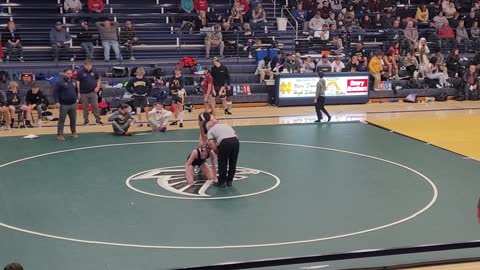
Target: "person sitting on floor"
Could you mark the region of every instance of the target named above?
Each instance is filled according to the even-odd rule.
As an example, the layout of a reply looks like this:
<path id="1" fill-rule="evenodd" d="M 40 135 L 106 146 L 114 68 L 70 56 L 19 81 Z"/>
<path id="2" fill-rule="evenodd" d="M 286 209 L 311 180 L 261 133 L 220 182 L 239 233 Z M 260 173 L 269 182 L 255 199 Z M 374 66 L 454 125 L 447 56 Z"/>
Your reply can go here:
<path id="1" fill-rule="evenodd" d="M 133 118 L 130 113 L 131 109 L 130 105 L 126 104 L 122 104 L 119 109 L 112 114 L 108 119 L 108 121 L 111 121 L 114 134 L 114 135 L 121 136 L 132 136 L 132 133 L 128 131 L 133 120 Z"/>
<path id="2" fill-rule="evenodd" d="M 153 109 L 148 114 L 148 123 L 152 129 L 152 131 L 156 131 L 165 132 L 167 128 L 167 125 L 172 115 L 172 113 L 171 112 L 164 109 L 164 105 L 161 103 L 156 103 Z"/>

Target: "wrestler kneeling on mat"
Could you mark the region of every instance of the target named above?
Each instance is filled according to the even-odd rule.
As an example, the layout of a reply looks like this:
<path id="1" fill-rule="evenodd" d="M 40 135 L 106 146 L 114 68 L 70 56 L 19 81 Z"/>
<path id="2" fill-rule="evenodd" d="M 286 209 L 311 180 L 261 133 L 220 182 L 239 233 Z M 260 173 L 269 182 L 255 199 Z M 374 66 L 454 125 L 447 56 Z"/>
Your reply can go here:
<path id="1" fill-rule="evenodd" d="M 188 157 L 185 165 L 185 169 L 187 184 L 191 185 L 196 180 L 212 180 L 217 183 L 217 176 L 216 165 L 217 157 L 215 153 L 211 150 L 207 143 L 203 145 L 193 150 Z M 195 178 L 195 167 L 199 167 L 199 176 Z M 207 159 L 210 159 L 211 165 L 212 166 L 208 166 Z"/>

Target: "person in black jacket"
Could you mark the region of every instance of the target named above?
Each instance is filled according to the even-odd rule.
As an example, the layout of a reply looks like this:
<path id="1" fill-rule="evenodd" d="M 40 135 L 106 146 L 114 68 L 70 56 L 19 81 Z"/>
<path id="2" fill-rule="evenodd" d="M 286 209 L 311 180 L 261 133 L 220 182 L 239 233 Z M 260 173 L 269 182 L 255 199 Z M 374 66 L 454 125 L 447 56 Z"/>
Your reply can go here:
<path id="1" fill-rule="evenodd" d="M 2 120 L 1 124 L 0 125 L 4 125 L 7 129 L 9 128 L 11 124 L 11 120 L 10 111 L 8 107 L 6 105 L 6 99 L 5 95 L 1 90 L 0 92 L 0 120 Z"/>
<path id="2" fill-rule="evenodd" d="M 73 71 L 69 68 L 65 68 L 63 74 L 63 79 L 61 79 L 55 84 L 53 92 L 53 96 L 56 103 L 56 107 L 60 109 L 59 114 L 59 118 L 57 128 L 57 140 L 61 141 L 65 140 L 63 133 L 64 133 L 64 126 L 67 114 L 69 118 L 71 132 L 74 139 L 78 138 L 78 135 L 76 131 L 76 121 L 77 102 L 79 93 L 76 82 L 72 77 Z"/>
<path id="3" fill-rule="evenodd" d="M 229 105 L 231 108 L 231 101 L 227 101 L 227 96 L 229 99 L 232 95 L 232 91 L 230 89 L 230 77 L 228 69 L 223 65 L 221 64 L 219 59 L 215 57 L 213 60 L 213 65 L 214 65 L 211 69 L 210 73 L 213 79 L 214 90 L 212 94 L 213 97 L 219 96 L 222 101 L 223 106 L 225 114 L 231 115 L 232 114 L 229 109 Z"/>
<path id="4" fill-rule="evenodd" d="M 77 35 L 77 37 L 80 43 L 81 48 L 85 51 L 86 59 L 90 59 L 93 60 L 94 58 L 94 44 L 95 40 L 93 36 L 94 35 L 94 31 L 90 29 L 89 28 L 88 23 L 89 22 L 86 21 L 82 22 L 82 26 L 81 30 Z"/>
<path id="5" fill-rule="evenodd" d="M 40 89 L 39 84 L 35 82 L 31 85 L 31 89 L 27 92 L 26 99 L 26 103 L 32 112 L 35 108 L 37 110 L 38 118 L 38 120 L 37 125 L 40 127 L 42 123 L 41 118 L 42 120 L 42 114 L 44 109 L 46 109 L 48 103 L 46 103 L 47 99 Z"/>
<path id="6" fill-rule="evenodd" d="M 1 34 L 2 38 L 2 42 L 7 49 L 7 52 L 6 61 L 10 61 L 11 52 L 15 49 L 17 50 L 19 54 L 19 58 L 18 58 L 20 62 L 24 62 L 23 53 L 23 48 L 21 42 L 21 38 L 16 29 L 15 23 L 13 21 L 9 21 L 6 28 L 2 32 Z"/>
<path id="7" fill-rule="evenodd" d="M 147 97 L 150 93 L 152 88 L 151 83 L 148 79 L 144 77 L 145 73 L 144 67 L 138 67 L 135 73 L 136 77 L 132 78 L 127 84 L 126 89 L 129 92 L 133 94 L 134 101 L 134 105 L 138 119 L 138 126 L 140 127 L 144 125 L 141 123 L 142 119 L 141 112 L 143 111 L 145 114 L 145 118 L 148 119 L 148 111 L 147 107 L 148 103 Z"/>

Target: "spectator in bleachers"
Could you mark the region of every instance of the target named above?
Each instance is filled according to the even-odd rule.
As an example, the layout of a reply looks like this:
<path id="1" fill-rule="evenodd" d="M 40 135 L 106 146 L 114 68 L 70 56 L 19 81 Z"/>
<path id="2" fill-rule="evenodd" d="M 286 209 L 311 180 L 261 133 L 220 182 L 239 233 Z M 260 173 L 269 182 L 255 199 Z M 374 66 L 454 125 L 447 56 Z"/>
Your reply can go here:
<path id="1" fill-rule="evenodd" d="M 439 66 L 437 62 L 437 58 L 434 56 L 430 59 L 430 63 L 425 67 L 425 77 L 429 78 L 430 79 L 438 80 L 440 82 L 436 85 L 438 89 L 439 88 L 447 87 L 449 86 L 446 80 L 446 76 L 445 75 L 439 68 Z"/>
<path id="2" fill-rule="evenodd" d="M 453 29 L 450 26 L 448 20 L 445 20 L 442 26 L 443 27 L 438 28 L 438 35 L 441 40 L 442 48 L 445 50 L 449 50 L 455 47 L 456 47 L 456 43 L 455 36 Z"/>
<path id="3" fill-rule="evenodd" d="M 20 62 L 24 62 L 23 53 L 23 49 L 21 41 L 21 37 L 20 35 L 16 30 L 16 26 L 14 22 L 15 21 L 9 21 L 6 28 L 1 33 L 3 45 L 6 46 L 7 50 L 6 61 L 9 61 L 11 56 L 12 51 L 15 49 L 18 51 L 19 57 L 20 58 L 18 58 Z"/>
<path id="4" fill-rule="evenodd" d="M 18 83 L 14 81 L 11 81 L 8 86 L 8 89 L 6 93 L 6 104 L 10 111 L 10 116 L 12 117 L 15 115 L 17 110 L 21 110 L 24 114 L 26 119 L 25 123 L 28 128 L 34 128 L 31 124 L 32 117 L 31 108 L 27 106 L 25 96 L 18 92 Z M 11 119 L 11 127 L 13 128 L 14 119 Z"/>
<path id="5" fill-rule="evenodd" d="M 398 79 L 398 71 L 399 69 L 396 61 L 394 57 L 394 54 L 392 50 L 389 50 L 384 56 L 383 61 L 386 68 L 388 72 L 388 79 L 392 80 L 393 78 Z"/>
<path id="6" fill-rule="evenodd" d="M 381 80 L 381 76 L 383 72 L 383 66 L 382 59 L 384 55 L 382 51 L 377 51 L 376 55 L 371 59 L 368 65 L 370 72 L 374 79 L 374 84 L 373 86 L 374 90 L 383 90 L 380 87 Z"/>
<path id="7" fill-rule="evenodd" d="M 104 5 L 103 0 L 88 0 L 88 11 L 92 13 L 98 14 L 103 13 L 104 9 Z"/>
<path id="8" fill-rule="evenodd" d="M 284 67 L 283 66 L 285 62 L 285 58 L 283 57 L 283 53 L 280 51 L 279 51 L 276 56 L 272 59 L 270 63 L 272 71 L 276 73 L 280 73 L 282 72 Z"/>
<path id="9" fill-rule="evenodd" d="M 303 65 L 302 66 L 305 73 L 314 73 L 315 71 L 315 64 L 310 56 L 308 56 L 303 63 Z"/>
<path id="10" fill-rule="evenodd" d="M 340 13 L 342 9 L 342 1 L 340 0 L 330 0 L 330 2 L 329 3 L 333 13 L 336 14 L 336 15 Z"/>
<path id="11" fill-rule="evenodd" d="M 80 47 L 84 50 L 86 58 L 87 59 L 93 60 L 94 58 L 94 44 L 95 40 L 93 35 L 94 31 L 89 28 L 87 20 L 81 23 L 81 30 L 77 35 L 77 39 L 78 39 L 80 43 Z"/>
<path id="12" fill-rule="evenodd" d="M 11 117 L 9 108 L 7 106 L 7 102 L 5 94 L 1 91 L 0 92 L 0 125 L 4 125 L 7 129 L 9 129 L 11 125 L 11 121 L 12 119 Z"/>
<path id="13" fill-rule="evenodd" d="M 474 0 L 473 3 L 473 7 L 472 5 L 471 11 L 478 12 L 480 11 L 480 1 L 478 0 Z"/>
<path id="14" fill-rule="evenodd" d="M 266 14 L 264 9 L 262 5 L 258 3 L 252 11 L 251 22 L 255 29 L 255 24 L 260 23 L 265 23 L 267 22 L 266 18 Z"/>
<path id="15" fill-rule="evenodd" d="M 444 15 L 443 11 L 440 10 L 437 14 L 433 19 L 433 23 L 432 21 L 431 26 L 437 29 L 438 29 L 443 26 L 445 21 L 449 21 L 448 20 Z"/>
<path id="16" fill-rule="evenodd" d="M 354 55 L 353 55 L 350 60 L 347 64 L 345 68 L 347 71 L 348 72 L 353 72 L 360 71 L 361 67 L 363 67 L 358 60 L 358 57 Z"/>
<path id="17" fill-rule="evenodd" d="M 332 10 L 329 5 L 329 2 L 324 0 L 322 3 L 322 4 L 321 8 L 317 9 L 320 11 L 322 19 L 326 19 L 329 18 L 330 12 L 332 12 Z"/>
<path id="18" fill-rule="evenodd" d="M 108 121 L 112 122 L 112 126 L 114 134 L 114 135 L 121 136 L 130 136 L 134 135 L 132 133 L 128 131 L 132 122 L 133 122 L 133 118 L 130 113 L 130 105 L 126 104 L 122 104 L 118 110 L 108 117 Z"/>
<path id="19" fill-rule="evenodd" d="M 455 48 L 448 57 L 446 63 L 446 67 L 448 71 L 448 76 L 451 77 L 461 77 L 463 76 L 463 72 L 462 67 L 460 63 L 460 59 L 459 50 Z"/>
<path id="20" fill-rule="evenodd" d="M 198 16 L 194 18 L 193 23 L 193 30 L 194 32 L 198 32 L 203 28 L 208 27 L 208 18 L 205 11 L 203 10 L 199 10 L 198 12 L 197 10 Z"/>
<path id="21" fill-rule="evenodd" d="M 317 11 L 315 15 L 309 22 L 309 28 L 312 32 L 313 35 L 316 31 L 321 31 L 323 27 L 324 23 L 324 21 L 322 17 L 321 16 L 321 12 L 319 11 Z"/>
<path id="22" fill-rule="evenodd" d="M 351 57 L 356 56 L 357 56 L 359 62 L 365 66 L 369 65 L 368 64 L 368 59 L 367 54 L 364 48 L 363 47 L 363 41 L 362 43 L 361 41 L 356 44 L 356 48 L 355 51 L 352 52 Z"/>
<path id="23" fill-rule="evenodd" d="M 294 57 L 295 62 L 301 67 L 303 66 L 303 62 L 304 62 L 301 56 L 301 53 L 299 52 L 295 52 Z"/>
<path id="24" fill-rule="evenodd" d="M 201 11 L 207 12 L 208 10 L 208 1 L 206 0 L 194 0 L 194 9 L 196 13 L 199 13 Z"/>
<path id="25" fill-rule="evenodd" d="M 419 42 L 418 46 L 417 51 L 419 55 L 419 68 L 421 72 L 423 72 L 425 67 L 429 64 L 429 55 L 430 51 L 425 38 L 423 37 L 422 37 Z"/>
<path id="26" fill-rule="evenodd" d="M 353 20 L 356 16 L 354 8 L 355 7 L 353 3 L 354 2 L 350 2 L 347 6 L 344 13 L 345 14 L 345 18 L 349 18 Z"/>
<path id="27" fill-rule="evenodd" d="M 410 50 L 416 48 L 417 46 L 419 35 L 418 31 L 414 26 L 413 22 L 409 21 L 411 22 L 408 22 L 406 27 L 403 31 L 403 32 L 406 48 Z"/>
<path id="28" fill-rule="evenodd" d="M 456 29 L 458 26 L 460 19 L 460 13 L 456 12 L 455 12 L 454 16 L 452 18 L 448 19 L 450 26 L 454 29 Z"/>
<path id="29" fill-rule="evenodd" d="M 240 3 L 238 0 L 234 2 L 231 12 L 231 14 L 229 17 L 228 21 L 230 24 L 235 23 L 243 23 L 243 12 L 244 12 L 240 5 Z"/>
<path id="30" fill-rule="evenodd" d="M 387 12 L 382 18 L 382 29 L 390 29 L 393 25 L 394 18 L 390 12 Z"/>
<path id="31" fill-rule="evenodd" d="M 464 19 L 464 24 L 465 28 L 469 29 L 470 28 L 472 27 L 474 22 L 477 21 L 475 11 L 474 13 L 473 11 L 469 13 L 469 16 Z"/>
<path id="32" fill-rule="evenodd" d="M 129 53 L 130 55 L 130 60 L 135 60 L 134 53 L 134 45 L 139 42 L 138 41 L 139 39 L 137 35 L 132 22 L 130 21 L 126 21 L 125 23 L 125 27 L 121 33 L 121 40 L 122 44 Z"/>
<path id="33" fill-rule="evenodd" d="M 370 0 L 369 3 L 368 9 L 370 13 L 372 13 L 381 12 L 382 10 L 381 11 L 381 6 L 380 1 L 376 0 Z"/>
<path id="34" fill-rule="evenodd" d="M 344 13 L 338 13 L 336 20 L 336 24 L 338 28 L 341 28 L 345 26 L 345 21 L 344 23 L 345 18 Z"/>
<path id="35" fill-rule="evenodd" d="M 361 23 L 360 27 L 363 29 L 368 30 L 366 29 L 370 29 L 372 28 L 370 16 L 368 15 L 364 15 L 364 17 Z"/>
<path id="36" fill-rule="evenodd" d="M 470 29 L 470 33 L 472 41 L 472 47 L 477 49 L 480 44 L 480 29 L 478 26 L 478 22 L 476 21 L 474 21 L 471 28 Z"/>
<path id="37" fill-rule="evenodd" d="M 212 46 L 219 47 L 220 51 L 220 57 L 223 58 L 224 56 L 223 52 L 224 54 L 225 43 L 224 43 L 220 25 L 215 25 L 212 32 L 207 33 L 206 38 L 205 36 L 206 55 L 207 60 L 210 56 L 210 49 Z"/>
<path id="38" fill-rule="evenodd" d="M 454 14 L 457 12 L 455 6 L 454 2 L 449 2 L 444 8 L 442 2 L 442 9 L 444 13 L 446 18 L 448 19 L 453 18 Z M 445 1 L 444 3 L 448 2 L 449 1 Z"/>
<path id="39" fill-rule="evenodd" d="M 336 56 L 334 61 L 331 64 L 332 73 L 333 72 L 342 72 L 342 71 L 345 67 L 344 63 L 341 60 L 340 56 Z"/>
<path id="40" fill-rule="evenodd" d="M 64 10 L 68 13 L 77 13 L 81 12 L 83 7 L 81 1 L 79 0 L 65 0 L 64 3 Z"/>
<path id="41" fill-rule="evenodd" d="M 266 55 L 263 59 L 259 61 L 255 72 L 255 75 L 259 75 L 260 79 L 260 83 L 264 84 L 265 76 L 268 76 L 271 81 L 274 77 L 274 74 L 270 65 L 270 56 Z"/>
<path id="42" fill-rule="evenodd" d="M 326 68 L 325 69 L 331 70 L 331 64 L 330 60 L 329 60 L 327 55 L 323 54 L 321 58 L 317 63 L 317 64 L 316 68 L 318 72 L 318 69 Z"/>
<path id="43" fill-rule="evenodd" d="M 382 19 L 381 14 L 377 12 L 375 15 L 374 19 L 372 21 L 372 28 L 375 29 L 382 29 Z"/>
<path id="44" fill-rule="evenodd" d="M 118 40 L 118 22 L 111 22 L 108 19 L 103 22 L 96 22 L 96 26 L 100 34 L 101 39 L 104 50 L 104 59 L 107 63 L 110 59 L 110 49 L 112 48 L 118 61 L 122 61 L 122 57 L 120 52 L 120 48 Z"/>
<path id="45" fill-rule="evenodd" d="M 243 13 L 242 18 L 243 16 L 242 20 L 245 21 L 250 21 L 250 8 L 249 1 L 247 0 L 234 0 L 239 2 L 239 5 L 242 15 Z"/>
<path id="46" fill-rule="evenodd" d="M 64 53 L 71 53 L 70 43 L 72 39 L 71 38 L 69 33 L 63 28 L 63 24 L 61 22 L 57 22 L 54 28 L 50 31 L 49 35 L 49 39 L 51 44 L 54 58 L 54 62 L 59 60 L 59 54 L 61 50 Z M 72 56 L 70 60 L 70 61 L 74 61 L 75 60 Z"/>
<path id="47" fill-rule="evenodd" d="M 286 56 L 286 61 L 285 59 L 284 67 L 288 72 L 289 73 L 300 73 L 301 66 L 295 61 L 292 54 L 288 53 Z"/>
<path id="48" fill-rule="evenodd" d="M 401 57 L 400 56 L 402 52 L 403 49 L 402 49 L 400 40 L 395 40 L 389 48 L 389 49 L 387 50 L 392 51 L 394 60 L 398 64 L 396 65 L 400 65 L 401 61 Z"/>
<path id="49" fill-rule="evenodd" d="M 292 12 L 293 17 L 298 21 L 299 25 L 303 27 L 303 31 L 306 32 L 308 29 L 308 11 L 304 9 L 303 8 L 303 4 L 300 2 L 298 2 L 295 9 Z"/>
<path id="50" fill-rule="evenodd" d="M 181 0 L 180 4 L 180 8 L 181 12 L 184 12 L 188 14 L 192 13 L 194 10 L 194 5 L 193 0 Z"/>
<path id="51" fill-rule="evenodd" d="M 445 78 L 448 78 L 448 71 L 447 64 L 445 60 L 445 58 L 442 52 L 440 50 L 433 55 L 437 58 L 437 64 L 439 71 L 440 71 L 444 74 Z"/>
<path id="52" fill-rule="evenodd" d="M 37 126 L 41 128 L 42 122 L 42 116 L 43 110 L 47 108 L 47 102 L 46 104 L 47 99 L 40 89 L 39 83 L 35 82 L 31 85 L 31 89 L 27 92 L 26 97 L 26 104 L 30 109 L 30 111 L 36 110 L 37 112 L 37 119 L 38 117 Z"/>
<path id="53" fill-rule="evenodd" d="M 468 70 L 464 76 L 463 77 L 464 82 L 465 84 L 465 88 L 464 92 L 466 101 L 467 100 L 478 100 L 479 90 L 479 86 L 478 73 L 476 70 L 476 66 L 472 64 L 473 65 L 470 65 Z"/>
<path id="54" fill-rule="evenodd" d="M 314 36 L 315 37 L 320 39 L 320 43 L 324 44 L 328 43 L 327 42 L 330 38 L 330 33 L 329 28 L 327 24 L 324 24 L 321 30 L 319 31 L 315 31 Z"/>
<path id="55" fill-rule="evenodd" d="M 417 58 L 415 57 L 412 51 L 408 51 L 407 54 L 403 60 L 403 64 L 410 77 L 414 77 L 416 71 L 418 70 L 419 66 Z"/>
<path id="56" fill-rule="evenodd" d="M 328 25 L 329 26 L 333 25 L 337 26 L 337 22 L 335 18 L 335 13 L 332 12 L 330 13 L 328 18 L 324 20 L 324 23 Z"/>
<path id="57" fill-rule="evenodd" d="M 429 19 L 429 11 L 425 3 L 422 3 L 417 9 L 416 13 L 415 18 L 418 22 L 427 23 L 428 23 Z"/>
<path id="58" fill-rule="evenodd" d="M 471 41 L 468 34 L 467 30 L 464 26 L 464 21 L 460 19 L 458 27 L 456 29 L 456 40 L 458 44 L 463 44 L 466 51 L 467 53 L 471 48 Z"/>

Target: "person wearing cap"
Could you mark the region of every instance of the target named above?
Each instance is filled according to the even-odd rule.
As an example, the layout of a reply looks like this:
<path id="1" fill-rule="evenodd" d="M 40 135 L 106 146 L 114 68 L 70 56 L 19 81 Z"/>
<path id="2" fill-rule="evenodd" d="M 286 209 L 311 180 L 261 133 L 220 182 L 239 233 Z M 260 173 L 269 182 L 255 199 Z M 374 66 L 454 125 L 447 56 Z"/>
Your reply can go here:
<path id="1" fill-rule="evenodd" d="M 220 51 L 220 58 L 224 58 L 224 54 L 223 56 L 225 46 L 221 30 L 221 26 L 217 24 L 218 25 L 214 25 L 213 30 L 212 32 L 207 33 L 207 34 L 204 41 L 205 42 L 206 56 L 207 60 L 210 56 L 210 50 L 211 46 L 218 46 Z"/>
<path id="2" fill-rule="evenodd" d="M 84 125 L 89 125 L 89 106 L 90 104 L 96 121 L 96 124 L 103 125 L 99 112 L 98 101 L 98 93 L 101 87 L 101 79 L 98 73 L 93 67 L 92 61 L 87 59 L 84 63 L 83 68 L 78 72 L 77 77 L 77 85 L 80 93 L 79 98 L 83 108 L 83 113 Z"/>
<path id="3" fill-rule="evenodd" d="M 63 28 L 63 24 L 60 22 L 56 22 L 55 26 L 49 33 L 49 38 L 52 48 L 54 58 L 54 62 L 59 60 L 59 55 L 60 51 L 64 52 L 65 53 L 71 53 L 71 49 L 69 44 L 72 39 L 71 38 L 69 33 Z M 75 60 L 72 56 L 70 60 L 70 61 L 74 61 Z"/>
<path id="4" fill-rule="evenodd" d="M 219 96 L 222 101 L 223 109 L 224 109 L 224 113 L 228 115 L 232 114 L 229 109 L 229 104 L 231 107 L 231 101 L 227 101 L 227 97 L 231 97 L 232 93 L 227 89 L 230 84 L 230 77 L 229 70 L 225 66 L 221 64 L 220 60 L 217 58 L 213 58 L 213 66 L 210 71 L 213 79 L 213 84 L 214 88 L 213 97 Z"/>
<path id="5" fill-rule="evenodd" d="M 361 41 L 356 44 L 356 50 L 352 52 L 351 57 L 355 56 L 357 57 L 359 62 L 365 66 L 369 65 L 368 64 L 368 61 L 367 54 L 364 48 L 363 49 L 364 43 Z"/>
<path id="6" fill-rule="evenodd" d="M 158 102 L 154 104 L 154 108 L 148 113 L 148 122 L 152 130 L 152 131 L 156 131 L 165 132 L 167 128 L 167 125 L 172 115 L 173 114 L 169 111 L 164 109 L 164 107 L 163 103 Z"/>
<path id="7" fill-rule="evenodd" d="M 323 116 L 322 111 L 328 118 L 328 122 L 330 122 L 331 118 L 331 116 L 325 108 L 325 99 L 326 82 L 324 78 L 324 73 L 321 71 L 318 72 L 319 81 L 317 82 L 316 89 L 315 99 L 314 100 L 316 113 L 317 115 L 317 120 L 313 122 L 320 122 L 323 118 Z"/>
<path id="8" fill-rule="evenodd" d="M 232 186 L 233 181 L 235 176 L 237 163 L 240 149 L 240 145 L 237 133 L 235 131 L 232 127 L 226 124 L 220 124 L 215 121 L 210 121 L 206 124 L 208 144 L 213 151 L 218 155 L 218 182 L 214 184 L 219 187 Z"/>
<path id="9" fill-rule="evenodd" d="M 116 60 L 122 61 L 122 56 L 120 51 L 120 47 L 118 39 L 118 28 L 119 24 L 116 22 L 112 22 L 107 19 L 102 22 L 96 22 L 96 26 L 99 32 L 101 39 L 102 45 L 104 49 L 104 59 L 107 63 L 110 59 L 110 53 L 111 47 L 115 54 Z"/>
<path id="10" fill-rule="evenodd" d="M 128 131 L 132 122 L 133 122 L 133 118 L 130 113 L 131 109 L 130 105 L 126 104 L 122 104 L 119 109 L 109 116 L 108 121 L 111 121 L 114 134 L 114 135 L 121 136 L 132 136 L 132 133 Z"/>
<path id="11" fill-rule="evenodd" d="M 300 65 L 293 59 L 293 55 L 290 53 L 289 52 L 286 56 L 286 58 L 284 66 L 290 74 L 291 73 L 300 73 L 301 65 Z"/>
<path id="12" fill-rule="evenodd" d="M 77 34 L 77 38 L 80 43 L 80 47 L 84 50 L 86 58 L 87 59 L 93 60 L 94 58 L 94 44 L 95 40 L 93 34 L 94 36 L 94 31 L 89 28 L 88 23 L 87 21 L 83 21 L 81 25 L 81 31 Z"/>
<path id="13" fill-rule="evenodd" d="M 30 107 L 30 111 L 37 110 L 37 115 L 38 119 L 37 124 L 40 128 L 42 124 L 42 116 L 43 110 L 47 108 L 48 102 L 47 104 L 48 101 L 46 97 L 42 92 L 38 83 L 34 82 L 31 87 L 31 89 L 27 92 L 26 97 L 26 104 Z"/>

